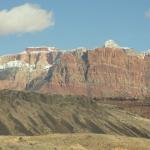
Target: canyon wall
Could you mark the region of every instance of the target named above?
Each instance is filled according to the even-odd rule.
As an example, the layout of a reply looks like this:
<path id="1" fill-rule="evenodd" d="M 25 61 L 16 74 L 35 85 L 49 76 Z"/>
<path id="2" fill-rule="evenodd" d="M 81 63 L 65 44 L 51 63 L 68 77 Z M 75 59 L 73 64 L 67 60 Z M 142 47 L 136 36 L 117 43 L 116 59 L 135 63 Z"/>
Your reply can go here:
<path id="1" fill-rule="evenodd" d="M 102 48 L 91 49 L 80 48 L 70 51 L 58 51 L 54 48 L 27 48 L 25 52 L 18 54 L 14 55 L 2 56 L 0 58 L 0 89 L 32 90 L 45 93 L 67 94 L 80 95 L 84 95 L 98 97 L 135 97 L 133 98 L 142 97 L 150 97 L 150 57 L 149 53 L 145 54 L 139 55 L 135 53 L 130 49 L 126 49 L 118 47 L 111 47 L 110 45 Z"/>

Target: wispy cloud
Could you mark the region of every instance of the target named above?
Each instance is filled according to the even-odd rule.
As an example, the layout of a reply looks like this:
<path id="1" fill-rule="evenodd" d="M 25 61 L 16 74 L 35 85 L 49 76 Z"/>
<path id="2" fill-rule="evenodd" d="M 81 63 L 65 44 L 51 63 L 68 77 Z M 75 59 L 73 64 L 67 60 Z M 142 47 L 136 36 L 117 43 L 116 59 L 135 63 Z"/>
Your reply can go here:
<path id="1" fill-rule="evenodd" d="M 148 9 L 145 13 L 145 17 L 148 18 L 150 18 L 150 9 Z"/>
<path id="2" fill-rule="evenodd" d="M 4 35 L 20 33 L 32 32 L 39 31 L 43 30 L 49 27 L 54 25 L 53 11 L 48 11 L 41 8 L 38 5 L 34 4 L 26 3 L 26 4 L 19 6 L 13 8 L 9 10 L 1 10 L 0 13 L 0 35 Z"/>

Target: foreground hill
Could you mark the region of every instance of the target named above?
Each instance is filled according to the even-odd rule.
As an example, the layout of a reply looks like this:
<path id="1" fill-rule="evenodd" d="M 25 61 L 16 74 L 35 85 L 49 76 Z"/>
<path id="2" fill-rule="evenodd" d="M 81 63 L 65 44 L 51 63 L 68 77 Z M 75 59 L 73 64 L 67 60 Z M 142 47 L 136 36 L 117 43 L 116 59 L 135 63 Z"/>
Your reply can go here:
<path id="1" fill-rule="evenodd" d="M 123 110 L 114 105 L 100 103 L 95 99 L 89 98 L 82 96 L 69 96 L 51 95 L 47 95 L 30 92 L 13 91 L 3 90 L 0 93 L 0 135 L 37 135 L 53 133 L 92 133 L 122 135 L 150 138 L 150 120 L 146 119 Z"/>
<path id="2" fill-rule="evenodd" d="M 139 138 L 132 138 L 121 136 L 108 135 L 100 134 L 53 134 L 44 136 L 22 137 L 9 137 L 11 136 L 5 137 L 1 137 L 0 140 L 0 149 L 3 150 L 149 150 L 150 141 L 149 139 Z"/>
<path id="3" fill-rule="evenodd" d="M 107 41 L 104 47 L 96 48 L 95 49 L 79 48 L 73 50 L 67 51 L 62 51 L 52 47 L 48 48 L 44 47 L 33 47 L 27 48 L 24 52 L 14 55 L 0 56 L 0 89 L 33 90 L 52 94 L 57 93 L 65 95 L 65 94 L 93 96 L 98 97 L 141 97 L 150 97 L 150 53 L 137 54 L 133 49 L 121 47 L 116 44 L 112 41 Z"/>

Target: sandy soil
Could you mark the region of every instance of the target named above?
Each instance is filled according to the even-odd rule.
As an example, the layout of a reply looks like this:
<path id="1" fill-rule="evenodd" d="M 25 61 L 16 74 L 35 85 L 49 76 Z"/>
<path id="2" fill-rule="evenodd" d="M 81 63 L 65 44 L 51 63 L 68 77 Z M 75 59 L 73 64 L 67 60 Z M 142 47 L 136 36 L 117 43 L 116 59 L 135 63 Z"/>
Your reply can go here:
<path id="1" fill-rule="evenodd" d="M 107 135 L 99 134 L 49 134 L 51 135 L 41 136 L 35 136 L 31 137 L 27 136 L 18 137 L 10 136 L 5 136 L 7 137 L 1 136 L 0 139 L 0 150 L 149 150 L 150 148 L 150 141 L 149 139 L 139 138 L 134 138 L 122 136 Z"/>

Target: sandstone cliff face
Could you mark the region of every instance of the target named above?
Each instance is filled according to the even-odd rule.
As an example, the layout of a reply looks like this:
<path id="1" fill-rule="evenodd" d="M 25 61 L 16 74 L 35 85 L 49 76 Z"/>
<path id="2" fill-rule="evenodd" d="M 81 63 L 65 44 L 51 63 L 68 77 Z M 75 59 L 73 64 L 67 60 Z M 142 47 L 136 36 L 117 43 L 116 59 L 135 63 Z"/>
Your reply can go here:
<path id="1" fill-rule="evenodd" d="M 45 91 L 54 93 L 60 92 L 61 94 L 65 93 L 76 94 L 81 94 L 90 96 L 111 97 L 131 97 L 129 96 L 137 97 L 142 96 L 147 94 L 147 87 L 145 84 L 145 72 L 144 68 L 145 64 L 145 60 L 141 57 L 136 56 L 128 55 L 122 49 L 116 48 L 97 48 L 97 49 L 85 52 L 79 57 L 76 54 L 76 52 L 70 54 L 66 54 L 61 57 L 61 62 L 55 66 L 53 70 L 50 70 L 53 74 L 48 82 L 41 87 L 42 92 L 46 92 Z M 148 66 L 147 71 L 148 73 Z"/>
<path id="2" fill-rule="evenodd" d="M 0 57 L 0 89 L 8 88 L 13 89 L 17 89 L 22 90 L 20 89 L 25 89 L 28 84 L 31 81 L 36 78 L 41 78 L 47 75 L 47 73 L 53 62 L 54 61 L 57 54 L 55 51 L 45 51 L 40 49 L 40 51 L 36 51 L 36 48 L 33 52 L 28 49 L 24 52 L 16 55 L 4 56 Z"/>
<path id="3" fill-rule="evenodd" d="M 56 51 L 56 49 L 46 48 L 28 48 L 25 52 L 16 55 L 0 57 L 0 89 L 4 89 L 35 90 L 42 92 L 51 93 L 68 94 L 72 94 L 92 96 L 105 97 L 143 97 L 150 96 L 150 55 L 148 54 L 141 56 L 137 55 L 133 53 L 131 54 L 123 48 L 110 46 L 110 42 L 108 47 L 100 48 L 89 50 L 82 48 L 77 49 L 73 51 L 67 52 Z"/>

